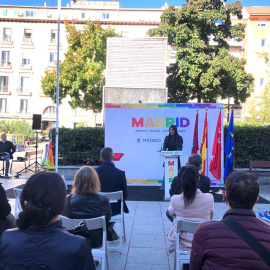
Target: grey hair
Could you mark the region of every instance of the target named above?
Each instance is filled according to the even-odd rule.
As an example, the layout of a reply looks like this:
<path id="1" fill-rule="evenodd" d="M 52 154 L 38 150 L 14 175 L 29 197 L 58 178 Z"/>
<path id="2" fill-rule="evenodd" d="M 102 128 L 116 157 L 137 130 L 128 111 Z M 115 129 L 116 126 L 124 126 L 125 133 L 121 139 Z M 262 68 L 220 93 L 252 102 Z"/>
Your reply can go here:
<path id="1" fill-rule="evenodd" d="M 187 161 L 188 165 L 192 165 L 195 166 L 197 171 L 201 170 L 202 166 L 202 159 L 201 155 L 197 154 L 194 154 L 190 156 L 189 155 L 188 162 Z"/>
<path id="2" fill-rule="evenodd" d="M 103 161 L 110 161 L 114 160 L 114 156 L 113 149 L 109 147 L 106 147 L 102 149 L 100 154 Z"/>

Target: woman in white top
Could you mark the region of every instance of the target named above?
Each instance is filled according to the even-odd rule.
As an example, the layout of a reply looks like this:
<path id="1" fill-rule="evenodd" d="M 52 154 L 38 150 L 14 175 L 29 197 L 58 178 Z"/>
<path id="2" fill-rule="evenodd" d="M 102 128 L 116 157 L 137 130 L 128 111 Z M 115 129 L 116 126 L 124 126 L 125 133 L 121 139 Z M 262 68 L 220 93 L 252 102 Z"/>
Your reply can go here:
<path id="1" fill-rule="evenodd" d="M 201 221 L 203 222 L 212 220 L 214 215 L 214 199 L 212 194 L 208 193 L 202 193 L 199 188 L 199 174 L 193 165 L 180 167 L 179 176 L 179 181 L 183 191 L 180 195 L 176 195 L 172 196 L 170 204 L 168 210 L 170 214 L 173 218 L 178 217 L 186 220 L 195 221 Z M 189 235 L 185 232 L 180 232 L 180 249 L 190 251 L 193 237 L 193 235 Z M 171 254 L 175 249 L 174 238 L 175 240 L 176 229 L 174 225 L 171 230 L 168 234 L 168 249 Z"/>

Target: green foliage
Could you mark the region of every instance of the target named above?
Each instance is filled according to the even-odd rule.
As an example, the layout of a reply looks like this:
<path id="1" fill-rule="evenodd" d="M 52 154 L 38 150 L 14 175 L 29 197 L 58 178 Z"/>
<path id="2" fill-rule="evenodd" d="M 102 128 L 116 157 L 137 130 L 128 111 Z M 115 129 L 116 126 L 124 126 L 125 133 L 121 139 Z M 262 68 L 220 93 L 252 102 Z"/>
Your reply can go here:
<path id="1" fill-rule="evenodd" d="M 59 129 L 59 165 L 78 165 L 86 164 L 95 165 L 100 157 L 100 152 L 104 145 L 104 127 L 98 127 L 92 128 L 88 127 L 86 128 L 74 128 L 76 129 L 62 128 Z M 263 126 L 259 123 L 253 123 L 255 124 L 240 122 L 236 122 L 234 126 L 235 140 L 235 168 L 243 167 L 248 168 L 250 160 L 270 160 L 270 146 L 269 142 L 270 126 Z M 228 128 L 228 124 L 224 124 L 224 146 Z M 55 144 L 55 128 L 53 131 L 53 149 Z"/>
<path id="2" fill-rule="evenodd" d="M 73 108 L 93 109 L 95 111 L 100 111 L 102 107 L 102 91 L 105 81 L 102 73 L 105 69 L 106 65 L 106 42 L 107 38 L 116 36 L 116 33 L 110 28 L 103 29 L 100 25 L 94 23 L 88 20 L 85 25 L 83 30 L 76 29 L 75 24 L 70 24 L 66 23 L 67 40 L 69 45 L 67 52 L 65 54 L 65 60 L 60 64 L 59 69 L 60 74 L 59 81 L 59 102 L 68 95 L 70 98 L 69 105 Z M 47 69 L 45 71 L 45 75 L 41 80 L 41 85 L 44 94 L 50 96 L 55 102 L 56 84 L 56 70 Z"/>
<path id="3" fill-rule="evenodd" d="M 235 168 L 243 167 L 245 168 L 249 167 L 249 160 L 270 160 L 270 146 L 269 142 L 270 126 L 263 126 L 259 123 L 252 123 L 236 122 L 234 126 L 235 142 Z M 224 125 L 224 137 L 226 141 L 226 134 L 227 136 L 228 125 Z"/>
<path id="4" fill-rule="evenodd" d="M 71 129 L 69 128 L 60 128 L 59 131 L 59 165 L 68 165 L 87 164 L 92 165 L 97 164 L 97 162 L 100 157 L 100 152 L 104 145 L 104 127 L 96 127 L 92 128 L 88 127 L 82 127 L 80 128 Z M 53 142 L 53 149 L 55 146 L 55 129 L 53 129 L 53 136 L 52 134 Z"/>
<path id="5" fill-rule="evenodd" d="M 169 68 L 169 75 L 167 79 L 167 84 L 169 92 L 169 102 L 185 102 L 191 99 L 197 98 L 199 102 L 213 102 L 218 98 L 234 97 L 234 103 L 244 102 L 253 90 L 253 83 L 254 79 L 252 75 L 245 72 L 245 61 L 237 58 L 230 55 L 228 50 L 229 46 L 225 39 L 230 38 L 235 38 L 239 41 L 243 40 L 244 36 L 244 25 L 240 24 L 232 25 L 230 16 L 235 14 L 238 18 L 242 18 L 242 5 L 240 1 L 223 5 L 226 0 L 222 1 L 218 0 L 187 0 L 187 4 L 180 7 L 169 6 L 161 17 L 161 21 L 160 26 L 147 32 L 151 36 L 167 36 L 169 44 L 176 45 L 177 52 L 176 54 L 177 64 Z M 216 42 L 214 46 L 210 41 Z"/>
<path id="6" fill-rule="evenodd" d="M 0 129 L 3 133 L 20 134 L 25 136 L 31 140 L 33 140 L 35 137 L 32 128 L 32 127 L 25 119 L 23 120 L 13 120 L 9 121 L 1 120 L 0 123 Z"/>

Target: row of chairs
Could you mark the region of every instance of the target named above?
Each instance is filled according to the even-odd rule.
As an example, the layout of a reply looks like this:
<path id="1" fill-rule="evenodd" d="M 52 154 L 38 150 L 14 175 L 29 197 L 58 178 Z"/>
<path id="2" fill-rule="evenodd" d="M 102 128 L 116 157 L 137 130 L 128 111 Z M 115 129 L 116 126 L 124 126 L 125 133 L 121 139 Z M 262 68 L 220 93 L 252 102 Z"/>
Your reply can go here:
<path id="1" fill-rule="evenodd" d="M 109 198 L 110 202 L 114 202 L 120 200 L 121 202 L 121 211 L 120 215 L 114 216 L 110 219 L 111 222 L 119 222 L 120 224 L 119 247 L 108 247 L 107 242 L 107 234 L 105 216 L 89 219 L 83 219 L 85 220 L 77 219 L 70 219 L 64 216 L 61 216 L 62 224 L 68 230 L 72 229 L 82 221 L 86 223 L 86 225 L 89 230 L 102 229 L 103 231 L 103 237 L 102 246 L 97 249 L 92 249 L 92 254 L 94 258 L 100 258 L 102 265 L 102 270 L 109 270 L 108 255 L 108 250 L 115 251 L 122 253 L 123 240 L 126 241 L 125 225 L 124 218 L 123 195 L 123 191 L 116 191 L 118 192 L 101 193 Z M 15 201 L 15 217 L 17 218 L 19 213 L 22 209 L 20 202 L 20 198 L 22 190 L 14 187 Z"/>

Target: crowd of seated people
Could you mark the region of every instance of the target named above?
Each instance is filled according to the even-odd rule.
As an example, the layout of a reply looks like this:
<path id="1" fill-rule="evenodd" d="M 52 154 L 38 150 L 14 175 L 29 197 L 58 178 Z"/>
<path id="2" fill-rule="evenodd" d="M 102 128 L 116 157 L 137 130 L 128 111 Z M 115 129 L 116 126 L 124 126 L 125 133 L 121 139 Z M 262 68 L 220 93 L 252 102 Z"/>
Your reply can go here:
<path id="1" fill-rule="evenodd" d="M 33 175 L 28 179 L 23 189 L 20 199 L 22 209 L 16 222 L 16 228 L 3 231 L 0 242 L 0 269 L 79 269 L 87 270 L 95 269 L 95 264 L 91 252 L 91 247 L 97 247 L 101 245 L 101 231 L 95 231 L 91 237 L 91 244 L 83 237 L 70 234 L 61 224 L 60 215 L 63 214 L 71 218 L 82 219 L 92 218 L 104 215 L 108 226 L 112 213 L 108 198 L 99 194 L 100 186 L 98 175 L 93 168 L 85 166 L 78 170 L 75 176 L 71 194 L 67 198 L 65 183 L 59 174 L 52 172 L 40 172 Z M 167 214 L 171 221 L 177 217 L 192 221 L 199 221 L 203 222 L 197 229 L 194 235 L 189 235 L 185 232 L 180 232 L 180 249 L 191 252 L 190 261 L 189 269 L 193 270 L 206 269 L 270 269 L 270 227 L 258 219 L 252 210 L 254 205 L 258 202 L 259 186 L 256 177 L 250 173 L 236 172 L 230 174 L 226 180 L 223 198 L 227 205 L 228 210 L 221 221 L 213 221 L 214 211 L 214 200 L 212 195 L 208 193 L 202 193 L 200 189 L 200 178 L 197 167 L 189 165 L 180 168 L 176 185 L 177 189 L 171 199 Z M 0 184 L 0 220 L 4 220 L 10 213 L 11 209 L 4 190 Z M 241 231 L 248 231 L 253 237 L 251 242 L 258 243 L 254 246 L 232 228 L 230 223 L 237 224 Z M 168 234 L 168 249 L 170 253 L 174 251 L 176 229 L 174 225 Z M 108 231 L 108 236 L 112 232 Z"/>

